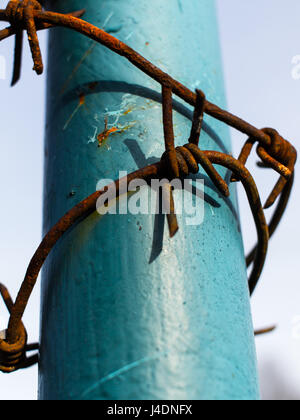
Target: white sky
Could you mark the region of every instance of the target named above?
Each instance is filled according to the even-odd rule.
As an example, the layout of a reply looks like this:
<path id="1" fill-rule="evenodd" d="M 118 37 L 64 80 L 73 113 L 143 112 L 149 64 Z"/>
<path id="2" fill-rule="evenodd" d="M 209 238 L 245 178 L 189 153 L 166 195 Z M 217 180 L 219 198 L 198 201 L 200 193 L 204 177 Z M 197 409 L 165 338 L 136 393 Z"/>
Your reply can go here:
<path id="1" fill-rule="evenodd" d="M 223 52 L 228 103 L 230 110 L 258 127 L 274 127 L 299 149 L 300 81 L 292 78 L 292 58 L 300 54 L 299 35 L 300 2 L 296 0 L 254 0 L 248 1 L 226 0 L 218 0 L 220 28 Z M 261 378 L 262 396 L 268 399 L 277 398 L 300 399 L 300 315 L 299 298 L 300 288 L 298 275 L 300 267 L 300 262 L 297 241 L 300 232 L 298 219 L 300 199 L 299 194 L 299 178 L 297 177 L 292 200 L 282 224 L 271 241 L 269 255 L 261 282 L 252 302 L 255 327 L 277 324 L 279 328 L 273 335 L 257 338 L 257 348 Z M 245 242 L 248 250 L 255 239 L 253 227 L 249 223 L 250 217 L 245 200 L 240 199 L 240 203 Z M 267 196 L 276 177 L 261 169 L 256 170 L 254 166 L 260 191 L 264 192 L 263 197 Z M 239 151 L 243 137 L 235 131 L 232 136 L 235 153 Z"/>
<path id="2" fill-rule="evenodd" d="M 292 78 L 292 57 L 300 55 L 299 32 L 300 0 L 253 0 L 249 1 L 227 0 L 217 0 L 218 7 L 228 103 L 229 110 L 260 128 L 270 126 L 277 129 L 297 146 L 299 142 L 300 98 L 300 81 Z M 43 162 L 44 92 L 44 76 L 37 78 L 31 70 L 32 66 L 30 54 L 26 45 L 22 81 L 13 89 L 9 89 L 9 80 L 0 80 L 1 97 L 0 183 L 3 194 L 0 223 L 1 239 L 0 246 L 1 276 L 0 281 L 7 285 L 14 298 L 22 280 L 29 261 L 41 238 L 41 225 Z M 256 327 L 278 324 L 276 333 L 256 339 L 263 398 L 269 399 L 300 399 L 300 312 L 299 301 L 300 287 L 297 276 L 300 270 L 300 261 L 296 239 L 300 232 L 297 218 L 300 201 L 297 178 L 291 204 L 281 226 L 271 242 L 268 261 L 260 284 L 252 302 L 254 321 Z M 37 399 L 37 367 L 32 369 L 7 376 L 0 374 L 0 399 Z M 39 295 L 38 284 L 24 319 L 31 341 L 38 341 Z M 255 240 L 255 231 L 245 198 L 241 193 L 240 203 L 246 249 L 250 248 Z M 265 198 L 277 177 L 253 166 L 249 168 L 255 170 L 257 183 Z M 0 44 L 0 55 L 5 57 L 7 75 L 10 79 L 13 44 L 12 39 Z M 239 152 L 245 137 L 234 131 L 232 136 L 235 154 Z M 0 302 L 0 330 L 7 326 L 6 312 Z M 46 33 L 39 33 L 45 59 Z"/>

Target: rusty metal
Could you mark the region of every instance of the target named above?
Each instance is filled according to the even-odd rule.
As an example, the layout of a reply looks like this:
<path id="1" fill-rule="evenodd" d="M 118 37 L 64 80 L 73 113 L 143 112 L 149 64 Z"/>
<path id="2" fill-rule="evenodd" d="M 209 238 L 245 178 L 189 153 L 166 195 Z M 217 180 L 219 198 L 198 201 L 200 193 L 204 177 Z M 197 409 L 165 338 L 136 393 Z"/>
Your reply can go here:
<path id="1" fill-rule="evenodd" d="M 175 205 L 173 195 L 172 187 L 170 183 L 164 183 L 161 188 L 162 192 L 162 201 L 163 209 L 168 209 L 167 218 L 169 230 L 170 238 L 173 238 L 177 232 L 179 228 L 175 210 Z"/>
<path id="2" fill-rule="evenodd" d="M 16 336 L 14 343 L 10 343 L 4 339 L 0 339 L 0 371 L 6 373 L 10 373 L 17 370 L 27 368 L 37 363 L 38 361 L 38 354 L 28 357 L 26 353 L 34 350 L 38 350 L 39 346 L 37 342 L 29 345 L 27 343 L 27 333 L 25 328 L 22 322 L 20 322 L 18 328 Z M 6 287 L 2 284 L 0 284 L 0 293 L 7 308 L 10 313 L 13 311 L 14 304 L 12 299 Z M 6 331 L 2 334 L 7 335 Z"/>
<path id="3" fill-rule="evenodd" d="M 165 144 L 165 157 L 168 163 L 171 179 L 179 177 L 179 169 L 177 160 L 176 156 L 174 135 L 173 122 L 173 114 L 172 93 L 172 89 L 164 85 L 162 87 L 162 99 L 163 117 L 163 121 Z"/>
<path id="4" fill-rule="evenodd" d="M 216 170 L 209 159 L 207 157 L 203 151 L 198 148 L 195 144 L 190 143 L 186 145 L 185 146 L 185 147 L 194 157 L 197 161 L 203 168 L 206 172 L 214 184 L 223 196 L 228 197 L 229 197 L 230 194 L 228 186 Z"/>
<path id="5" fill-rule="evenodd" d="M 33 70 L 35 70 L 38 75 L 42 74 L 44 68 L 37 34 L 37 30 L 49 28 L 52 25 L 42 24 L 37 27 L 36 25 L 34 13 L 36 11 L 42 11 L 42 5 L 36 0 L 25 0 L 21 1 L 17 0 L 10 0 L 6 8 L 6 13 L 8 20 L 11 24 L 10 28 L 0 31 L 0 41 L 4 35 L 4 37 L 12 32 L 16 35 L 15 41 L 14 64 L 13 74 L 11 86 L 14 86 L 18 81 L 20 77 L 23 42 L 23 26 L 26 30 L 34 64 Z M 84 10 L 71 13 L 70 15 L 78 17 L 82 16 L 84 14 Z"/>
<path id="6" fill-rule="evenodd" d="M 275 331 L 276 330 L 276 326 L 271 326 L 273 327 L 269 327 L 264 329 L 256 330 L 255 332 L 255 336 L 260 336 L 266 334 L 268 334 Z"/>
<path id="7" fill-rule="evenodd" d="M 271 128 L 265 128 L 260 130 L 270 137 L 267 144 L 263 145 L 258 138 L 252 137 L 246 142 L 241 152 L 239 159 L 241 163 L 246 164 L 249 156 L 255 143 L 258 142 L 257 153 L 265 166 L 273 169 L 281 175 L 281 176 L 270 195 L 264 207 L 266 209 L 272 206 L 278 197 L 282 192 L 288 181 L 291 177 L 294 171 L 295 165 L 297 158 L 297 153 L 294 147 L 275 130 Z"/>
<path id="8" fill-rule="evenodd" d="M 197 89 L 196 92 L 197 97 L 193 116 L 193 120 L 191 132 L 189 140 L 189 143 L 195 144 L 197 147 L 199 144 L 201 131 L 204 117 L 205 104 L 206 100 L 205 95 L 201 90 Z"/>
<path id="9" fill-rule="evenodd" d="M 262 273 L 267 253 L 269 237 L 275 232 L 289 201 L 294 179 L 294 169 L 297 157 L 297 153 L 293 146 L 275 130 L 268 128 L 260 130 L 236 116 L 207 101 L 204 93 L 200 90 L 193 92 L 144 58 L 130 47 L 104 31 L 80 19 L 85 10 L 64 14 L 44 11 L 37 0 L 11 0 L 5 10 L 0 10 L 0 21 L 10 22 L 11 26 L 0 31 L 0 41 L 16 34 L 14 68 L 12 85 L 16 83 L 20 76 L 23 30 L 27 31 L 34 64 L 34 70 L 40 75 L 43 71 L 42 58 L 37 36 L 37 31 L 57 26 L 65 27 L 79 32 L 127 59 L 135 66 L 162 85 L 162 100 L 165 152 L 159 162 L 133 172 L 128 177 L 115 181 L 117 194 L 133 180 L 139 178 L 149 182 L 154 178 L 180 178 L 199 172 L 199 164 L 204 169 L 218 190 L 225 198 L 229 196 L 229 187 L 213 165 L 223 166 L 233 173 L 231 181 L 241 182 L 246 192 L 256 227 L 258 239 L 257 245 L 246 259 L 248 266 L 254 264 L 249 279 L 249 289 L 252 294 Z M 0 292 L 10 313 L 8 328 L 5 333 L 5 338 L 0 339 L 0 371 L 9 372 L 37 363 L 38 355 L 27 358 L 26 352 L 38 349 L 38 344 L 27 345 L 27 334 L 22 321 L 23 315 L 40 271 L 49 254 L 59 239 L 75 224 L 80 222 L 95 211 L 97 199 L 109 188 L 108 187 L 94 193 L 72 208 L 46 235 L 34 255 L 29 265 L 18 295 L 14 304 L 5 286 L 0 285 Z M 236 129 L 249 137 L 238 159 L 227 154 L 214 151 L 203 151 L 199 146 L 204 114 L 209 115 Z M 265 208 L 271 207 L 279 197 L 277 207 L 268 227 L 257 187 L 252 176 L 245 166 L 255 143 L 258 143 L 257 152 L 264 167 L 271 168 L 280 173 L 280 178 L 266 202 Z M 195 108 L 190 136 L 187 145 L 175 147 L 173 122 L 173 95 L 176 95 Z M 167 215 L 170 235 L 172 237 L 177 233 L 178 227 L 171 184 L 167 182 L 162 188 L 163 199 L 170 204 L 170 211 Z M 272 331 L 273 327 L 268 329 L 257 331 L 257 335 Z"/>
<path id="10" fill-rule="evenodd" d="M 21 2 L 17 0 L 10 0 L 7 6 L 6 11 L 9 21 L 13 27 L 18 27 L 20 22 L 24 23 L 26 30 L 34 64 L 33 68 L 37 74 L 42 74 L 43 70 L 43 65 L 39 43 L 37 35 L 36 26 L 34 16 L 34 11 L 41 11 L 43 6 L 36 0 L 24 0 Z M 12 85 L 16 83 L 20 75 L 19 68 L 20 68 L 22 47 L 23 30 L 18 28 L 16 35 L 15 58 L 14 71 Z"/>
<path id="11" fill-rule="evenodd" d="M 108 187 L 104 187 L 101 191 L 97 191 L 75 206 L 64 216 L 60 220 L 48 233 L 44 238 L 33 257 L 30 263 L 15 303 L 12 310 L 7 332 L 7 342 L 14 343 L 17 337 L 18 328 L 40 271 L 49 254 L 59 239 L 73 226 L 79 221 L 82 221 L 95 211 L 97 201 L 101 195 L 107 191 Z M 250 288 L 254 289 L 262 270 L 266 256 L 268 244 L 268 229 L 258 192 L 254 181 L 250 173 L 239 161 L 228 155 L 219 152 L 209 151 L 202 151 L 212 163 L 221 165 L 234 172 L 239 178 L 243 184 L 247 194 L 256 225 L 258 236 L 258 247 L 255 258 L 253 270 L 249 280 Z M 145 179 L 146 181 L 156 178 L 164 178 L 168 168 L 164 160 L 157 163 L 138 170 L 132 173 L 126 177 L 115 181 L 116 192 L 118 196 L 120 190 L 124 192 L 124 182 L 127 186 L 133 179 Z"/>

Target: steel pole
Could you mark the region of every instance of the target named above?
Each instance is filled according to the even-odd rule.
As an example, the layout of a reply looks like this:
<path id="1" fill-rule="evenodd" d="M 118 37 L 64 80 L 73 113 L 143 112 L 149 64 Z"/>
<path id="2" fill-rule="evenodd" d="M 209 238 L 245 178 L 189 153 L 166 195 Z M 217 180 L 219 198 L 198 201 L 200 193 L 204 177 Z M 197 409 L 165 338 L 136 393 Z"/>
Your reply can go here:
<path id="1" fill-rule="evenodd" d="M 205 203 L 203 224 L 189 225 L 185 214 L 179 217 L 179 233 L 170 240 L 163 215 L 127 214 L 101 216 L 96 212 L 65 236 L 52 253 L 43 271 L 42 288 L 41 360 L 39 378 L 39 399 L 109 399 L 126 400 L 157 399 L 255 399 L 259 398 L 253 328 L 251 318 L 243 247 L 240 229 L 235 188 L 231 185 L 231 197 L 226 201 L 218 194 L 210 181 L 202 174 L 205 181 L 205 197 L 195 198 L 198 207 Z M 120 170 L 130 172 L 160 158 L 164 149 L 160 86 L 124 59 L 81 35 L 66 29 L 50 29 L 47 92 L 47 118 L 45 151 L 44 233 L 70 208 L 95 190 L 100 179 L 118 179 Z M 104 29 L 129 45 L 190 88 L 201 88 L 210 100 L 223 107 L 225 102 L 215 6 L 213 0 L 114 0 L 48 0 L 45 7 L 60 12 L 68 12 L 86 7 L 84 19 Z M 206 116 L 200 145 L 204 148 L 230 152 L 230 139 L 227 127 Z M 177 145 L 185 144 L 190 134 L 192 110 L 178 100 L 174 114 L 174 125 Z M 179 194 L 175 192 L 175 206 L 179 206 Z M 228 179 L 230 175 L 218 167 L 222 175 Z"/>

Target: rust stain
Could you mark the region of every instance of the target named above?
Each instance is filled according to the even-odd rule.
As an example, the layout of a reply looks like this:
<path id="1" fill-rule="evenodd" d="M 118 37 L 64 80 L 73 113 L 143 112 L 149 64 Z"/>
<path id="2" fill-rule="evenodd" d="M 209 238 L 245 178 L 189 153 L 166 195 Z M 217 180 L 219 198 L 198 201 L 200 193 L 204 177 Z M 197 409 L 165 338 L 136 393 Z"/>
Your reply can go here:
<path id="1" fill-rule="evenodd" d="M 133 121 L 124 126 L 114 126 L 110 128 L 108 128 L 108 119 L 106 116 L 105 121 L 105 127 L 103 131 L 97 136 L 98 143 L 98 147 L 101 147 L 105 145 L 107 141 L 110 136 L 116 133 L 122 133 L 128 130 L 133 127 L 136 123 L 137 122 Z"/>
<path id="2" fill-rule="evenodd" d="M 81 93 L 79 96 L 79 105 L 81 106 L 85 104 L 85 97 L 84 93 Z"/>
<path id="3" fill-rule="evenodd" d="M 125 111 L 124 111 L 123 115 L 127 115 L 135 110 L 134 109 L 133 107 L 131 108 L 129 108 Z"/>
<path id="4" fill-rule="evenodd" d="M 105 128 L 97 137 L 98 143 L 98 147 L 102 147 L 106 142 L 110 135 L 120 130 L 116 127 L 113 127 L 109 129 L 108 128 L 108 120 L 109 119 L 105 118 Z"/>

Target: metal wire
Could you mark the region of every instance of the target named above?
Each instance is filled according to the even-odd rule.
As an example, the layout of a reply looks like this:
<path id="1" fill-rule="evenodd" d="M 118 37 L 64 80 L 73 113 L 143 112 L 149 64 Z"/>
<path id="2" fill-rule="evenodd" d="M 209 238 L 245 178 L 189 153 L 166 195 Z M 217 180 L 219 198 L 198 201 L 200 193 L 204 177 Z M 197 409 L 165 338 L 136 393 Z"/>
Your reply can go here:
<path id="1" fill-rule="evenodd" d="M 91 24 L 80 19 L 85 10 L 64 14 L 55 13 L 44 11 L 37 0 L 10 0 L 5 10 L 0 10 L 0 21 L 10 22 L 10 26 L 0 31 L 0 41 L 15 35 L 15 53 L 12 86 L 18 81 L 21 73 L 21 60 L 23 40 L 23 30 L 26 30 L 36 73 L 40 75 L 43 71 L 43 63 L 37 35 L 37 31 L 56 26 L 62 26 L 79 32 L 127 59 L 136 67 L 162 85 L 162 102 L 165 150 L 160 162 L 135 171 L 125 178 L 115 181 L 117 195 L 133 180 L 138 178 L 148 181 L 154 178 L 181 178 L 199 171 L 199 164 L 204 169 L 220 193 L 225 197 L 229 197 L 229 187 L 213 165 L 221 165 L 234 173 L 230 181 L 241 182 L 245 190 L 256 226 L 258 243 L 246 260 L 248 265 L 254 264 L 249 279 L 250 295 L 254 291 L 262 272 L 267 254 L 269 237 L 274 234 L 289 201 L 294 179 L 294 169 L 297 157 L 297 153 L 293 146 L 275 130 L 269 128 L 260 130 L 236 116 L 207 101 L 204 93 L 199 90 L 193 92 L 151 63 L 131 48 L 111 35 Z M 0 292 L 10 313 L 9 323 L 4 338 L 0 339 L 0 371 L 9 372 L 30 366 L 38 361 L 38 355 L 27 358 L 26 352 L 39 348 L 37 344 L 27 345 L 27 333 L 21 320 L 42 266 L 58 240 L 75 224 L 83 220 L 95 211 L 97 200 L 110 186 L 94 193 L 67 212 L 48 233 L 40 244 L 29 265 L 15 303 L 13 303 L 6 288 L 0 284 Z M 227 154 L 214 151 L 203 151 L 199 146 L 204 114 L 207 114 L 249 136 L 238 160 Z M 280 178 L 268 199 L 265 208 L 272 206 L 279 196 L 278 205 L 268 227 L 257 187 L 252 176 L 245 166 L 255 143 L 258 143 L 257 153 L 266 167 L 274 169 L 280 174 Z M 194 115 L 188 145 L 175 147 L 173 120 L 173 95 L 176 95 L 194 107 Z M 178 226 L 171 185 L 166 183 L 162 194 L 165 200 L 170 200 L 170 211 L 167 216 L 170 236 L 175 236 Z M 273 331 L 274 327 L 268 329 L 257 331 L 257 335 Z"/>

